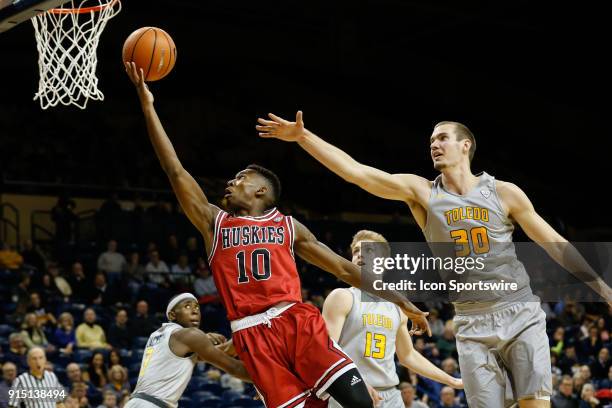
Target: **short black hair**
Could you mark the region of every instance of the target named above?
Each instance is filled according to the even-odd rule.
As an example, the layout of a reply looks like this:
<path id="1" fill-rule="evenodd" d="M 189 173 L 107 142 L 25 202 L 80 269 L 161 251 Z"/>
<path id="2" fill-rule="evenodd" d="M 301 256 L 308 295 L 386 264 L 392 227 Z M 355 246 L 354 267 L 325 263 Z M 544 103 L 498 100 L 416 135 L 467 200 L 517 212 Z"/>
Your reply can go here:
<path id="1" fill-rule="evenodd" d="M 260 175 L 265 178 L 272 188 L 272 202 L 268 204 L 272 207 L 276 205 L 280 197 L 282 188 L 281 183 L 277 175 L 272 171 L 259 165 L 255 164 L 251 164 L 246 167 L 246 169 L 255 171 Z"/>

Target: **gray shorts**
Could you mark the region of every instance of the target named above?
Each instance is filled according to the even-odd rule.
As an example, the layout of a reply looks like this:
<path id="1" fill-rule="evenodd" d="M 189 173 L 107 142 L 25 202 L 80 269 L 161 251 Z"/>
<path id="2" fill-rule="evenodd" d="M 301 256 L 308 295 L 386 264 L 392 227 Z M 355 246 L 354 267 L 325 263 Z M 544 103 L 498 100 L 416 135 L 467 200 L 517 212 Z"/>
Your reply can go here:
<path id="1" fill-rule="evenodd" d="M 381 404 L 376 408 L 405 408 L 401 395 L 401 393 L 397 388 L 393 387 L 382 391 L 379 390 L 378 392 L 382 399 Z M 328 408 L 344 408 L 336 401 L 330 397 L 328 404 Z"/>
<path id="2" fill-rule="evenodd" d="M 512 303 L 497 310 L 475 314 L 457 314 L 453 320 L 454 324 L 461 372 L 468 404 L 470 408 L 510 407 L 519 399 L 548 399 L 552 393 L 552 382 L 550 352 L 546 328 L 546 317 L 538 302 L 530 302 Z"/>

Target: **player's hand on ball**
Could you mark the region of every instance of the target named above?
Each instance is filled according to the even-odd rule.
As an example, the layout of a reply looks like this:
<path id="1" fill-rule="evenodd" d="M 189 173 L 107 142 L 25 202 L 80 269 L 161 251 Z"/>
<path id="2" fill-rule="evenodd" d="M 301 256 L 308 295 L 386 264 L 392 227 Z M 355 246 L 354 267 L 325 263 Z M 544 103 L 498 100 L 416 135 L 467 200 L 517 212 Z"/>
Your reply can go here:
<path id="1" fill-rule="evenodd" d="M 125 62 L 125 68 L 129 78 L 136 87 L 140 100 L 143 105 L 147 104 L 151 104 L 154 102 L 154 98 L 148 87 L 144 81 L 144 73 L 142 69 L 138 70 L 134 62 Z"/>
<path id="2" fill-rule="evenodd" d="M 259 136 L 265 138 L 276 138 L 284 141 L 293 142 L 299 142 L 304 137 L 305 133 L 304 123 L 302 117 L 302 111 L 298 111 L 296 115 L 296 122 L 290 122 L 271 113 L 268 114 L 270 120 L 259 118 L 258 121 L 259 125 L 256 125 L 256 128 L 259 132 Z"/>

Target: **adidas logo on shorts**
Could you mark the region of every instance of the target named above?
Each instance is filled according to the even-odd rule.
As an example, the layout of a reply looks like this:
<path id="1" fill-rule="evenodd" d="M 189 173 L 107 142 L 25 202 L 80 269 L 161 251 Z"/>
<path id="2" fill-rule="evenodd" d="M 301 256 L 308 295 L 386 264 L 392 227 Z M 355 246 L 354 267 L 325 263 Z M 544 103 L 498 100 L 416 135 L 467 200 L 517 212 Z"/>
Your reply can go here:
<path id="1" fill-rule="evenodd" d="M 351 386 L 353 386 L 358 383 L 362 381 L 362 380 L 354 375 L 352 378 L 351 382 Z"/>

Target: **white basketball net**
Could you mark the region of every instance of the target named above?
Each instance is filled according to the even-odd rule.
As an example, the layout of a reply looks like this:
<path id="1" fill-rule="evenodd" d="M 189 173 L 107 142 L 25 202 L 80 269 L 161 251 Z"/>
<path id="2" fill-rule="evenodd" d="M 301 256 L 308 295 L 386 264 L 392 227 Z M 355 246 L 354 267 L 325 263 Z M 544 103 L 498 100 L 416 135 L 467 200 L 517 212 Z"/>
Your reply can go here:
<path id="1" fill-rule="evenodd" d="M 96 75 L 97 57 L 96 52 L 100 36 L 107 22 L 121 10 L 121 0 L 72 0 L 59 8 L 42 13 L 32 18 L 39 56 L 39 88 L 33 100 L 39 99 L 42 110 L 59 104 L 74 105 L 82 109 L 86 107 L 88 99 L 104 101 L 104 94 L 97 88 L 98 80 Z"/>

